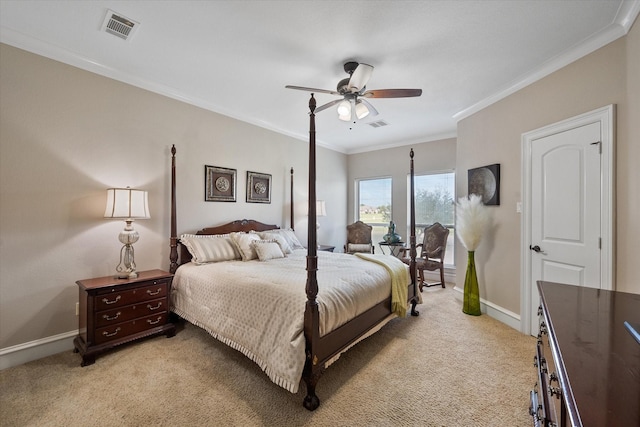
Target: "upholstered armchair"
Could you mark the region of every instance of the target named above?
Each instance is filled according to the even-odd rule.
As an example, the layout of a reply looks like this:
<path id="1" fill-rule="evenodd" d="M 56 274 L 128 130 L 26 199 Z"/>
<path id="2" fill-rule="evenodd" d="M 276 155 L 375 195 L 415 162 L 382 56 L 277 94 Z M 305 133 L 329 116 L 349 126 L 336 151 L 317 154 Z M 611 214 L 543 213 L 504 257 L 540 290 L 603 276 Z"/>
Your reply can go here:
<path id="1" fill-rule="evenodd" d="M 344 251 L 351 254 L 358 252 L 373 253 L 375 249 L 372 243 L 372 226 L 366 224 L 361 221 L 356 221 L 356 222 L 347 226 L 347 243 L 345 244 Z"/>
<path id="2" fill-rule="evenodd" d="M 425 287 L 437 286 L 440 285 L 445 289 L 444 270 L 444 260 L 449 230 L 438 222 L 424 228 L 424 236 L 423 243 L 417 245 L 416 250 L 420 249 L 416 256 L 416 269 L 418 274 L 419 286 L 420 292 Z M 431 271 L 440 270 L 440 282 L 429 284 L 425 281 L 424 274 L 425 270 Z M 401 259 L 405 264 L 410 264 L 410 248 L 405 248 Z"/>

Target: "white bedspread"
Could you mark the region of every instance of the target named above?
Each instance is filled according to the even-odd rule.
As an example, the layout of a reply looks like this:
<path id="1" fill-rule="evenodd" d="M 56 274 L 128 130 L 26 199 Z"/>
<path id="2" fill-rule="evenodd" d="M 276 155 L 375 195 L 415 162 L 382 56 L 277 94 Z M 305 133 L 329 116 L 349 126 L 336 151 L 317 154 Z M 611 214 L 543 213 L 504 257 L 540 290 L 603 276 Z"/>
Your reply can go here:
<path id="1" fill-rule="evenodd" d="M 304 365 L 305 349 L 303 322 L 306 297 L 306 250 L 297 250 L 286 258 L 267 261 L 230 261 L 201 265 L 189 263 L 179 267 L 174 277 L 172 291 L 173 311 L 190 322 L 203 328 L 216 338 L 241 352 L 258 364 L 272 381 L 293 393 L 297 392 Z M 350 255 L 319 251 L 317 279 L 319 290 L 317 299 L 320 313 L 320 334 L 324 335 L 376 304 L 391 297 L 390 275 L 384 266 Z M 407 286 L 410 280 L 407 272 Z"/>

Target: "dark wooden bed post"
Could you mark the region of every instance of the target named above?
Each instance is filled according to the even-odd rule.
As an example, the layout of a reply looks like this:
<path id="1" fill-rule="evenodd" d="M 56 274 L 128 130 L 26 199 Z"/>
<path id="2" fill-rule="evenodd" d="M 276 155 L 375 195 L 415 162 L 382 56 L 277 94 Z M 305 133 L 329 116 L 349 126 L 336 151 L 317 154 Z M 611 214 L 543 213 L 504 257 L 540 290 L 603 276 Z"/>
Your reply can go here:
<path id="1" fill-rule="evenodd" d="M 176 212 L 176 185 L 175 162 L 176 150 L 175 145 L 172 145 L 171 151 L 172 155 L 171 174 L 171 226 L 170 249 L 170 272 L 174 274 L 178 266 L 177 235 Z"/>
<path id="2" fill-rule="evenodd" d="M 415 224 L 415 200 L 414 177 L 414 152 L 412 148 L 410 151 L 410 265 L 409 263 L 411 282 L 414 289 L 414 295 L 417 295 L 418 287 L 416 280 L 416 258 L 417 254 L 416 247 Z M 418 316 L 419 312 L 415 308 L 417 304 L 417 298 L 414 297 L 411 302 L 412 307 L 411 312 L 411 316 Z"/>
<path id="3" fill-rule="evenodd" d="M 315 392 L 316 384 L 323 371 L 323 365 L 318 363 L 318 358 L 314 351 L 318 349 L 319 338 L 319 313 L 318 304 L 316 299 L 318 291 L 317 276 L 317 230 L 315 226 L 316 222 L 316 159 L 315 134 L 315 115 L 316 101 L 312 93 L 309 103 L 310 115 L 309 164 L 308 215 L 308 235 L 307 274 L 306 291 L 307 299 L 304 318 L 304 333 L 306 341 L 306 358 L 303 376 L 307 389 L 307 393 L 302 405 L 307 409 L 313 411 L 319 406 L 320 402 Z"/>
<path id="4" fill-rule="evenodd" d="M 291 167 L 290 172 L 290 226 L 293 231 L 295 229 L 294 222 L 294 171 L 293 167 Z"/>
<path id="5" fill-rule="evenodd" d="M 388 319 L 391 312 L 391 298 L 379 303 L 332 331 L 320 337 L 320 327 L 319 310 L 317 299 L 319 288 L 317 281 L 318 263 L 316 217 L 316 144 L 315 117 L 316 101 L 312 93 L 309 103 L 310 113 L 308 224 L 307 279 L 305 289 L 307 297 L 304 314 L 305 362 L 302 378 L 306 385 L 307 392 L 302 405 L 307 409 L 313 411 L 319 407 L 320 401 L 316 394 L 316 386 L 326 367 L 328 362 L 362 338 L 375 327 Z M 190 260 L 188 252 L 178 251 L 178 243 L 176 213 L 176 148 L 172 145 L 171 188 L 171 226 L 170 249 L 170 271 L 174 274 L 179 265 Z M 415 309 L 419 297 L 416 279 L 415 259 L 416 255 L 415 232 L 414 179 L 413 150 L 411 150 L 410 172 L 411 180 L 411 233 L 410 238 L 411 252 L 410 272 L 411 282 L 408 286 L 408 301 L 412 303 L 411 315 L 417 316 Z M 225 225 L 201 229 L 197 234 L 208 235 L 241 232 L 273 230 L 280 227 L 245 219 L 234 221 Z M 294 225 L 293 169 L 291 168 L 291 229 Z"/>

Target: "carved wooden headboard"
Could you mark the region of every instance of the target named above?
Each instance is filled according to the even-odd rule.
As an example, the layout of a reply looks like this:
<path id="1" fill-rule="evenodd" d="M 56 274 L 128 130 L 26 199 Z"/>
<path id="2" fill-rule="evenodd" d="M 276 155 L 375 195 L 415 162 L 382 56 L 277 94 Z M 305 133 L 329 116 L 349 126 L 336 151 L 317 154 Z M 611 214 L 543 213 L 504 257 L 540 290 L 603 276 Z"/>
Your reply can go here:
<path id="1" fill-rule="evenodd" d="M 180 244 L 177 232 L 176 184 L 176 149 L 174 144 L 171 149 L 172 158 L 171 165 L 171 216 L 170 257 L 170 272 L 174 274 L 179 265 L 189 262 L 191 259 L 191 255 L 184 245 Z M 243 220 L 236 220 L 226 224 L 205 228 L 195 234 L 204 235 L 226 234 L 233 232 L 263 231 L 276 229 L 280 228 L 276 225 L 265 224 L 254 220 L 241 219 Z M 290 174 L 291 185 L 290 202 L 291 209 L 290 226 L 292 230 L 294 227 L 294 193 L 293 189 L 294 169 L 291 167 Z M 313 204 L 310 198 L 309 204 L 311 210 L 313 209 L 313 218 L 315 218 L 315 191 L 313 197 Z M 315 242 L 315 233 L 312 241 Z M 311 232 L 315 232 L 315 227 Z"/>
<path id="2" fill-rule="evenodd" d="M 218 226 L 209 227 L 199 230 L 194 234 L 201 235 L 215 235 L 228 234 L 234 232 L 264 231 L 277 229 L 281 228 L 276 225 L 265 224 L 254 220 L 243 219 L 241 220 L 236 220 L 229 223 Z M 178 266 L 191 261 L 191 255 L 185 246 L 178 239 L 177 243 L 179 243 L 179 259 L 177 263 Z"/>

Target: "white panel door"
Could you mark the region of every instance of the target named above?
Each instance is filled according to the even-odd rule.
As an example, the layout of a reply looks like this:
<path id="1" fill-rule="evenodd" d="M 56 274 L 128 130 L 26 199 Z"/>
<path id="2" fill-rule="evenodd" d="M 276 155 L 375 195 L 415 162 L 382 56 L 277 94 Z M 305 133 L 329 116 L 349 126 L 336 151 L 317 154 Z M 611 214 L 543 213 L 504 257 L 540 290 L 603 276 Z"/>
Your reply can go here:
<path id="1" fill-rule="evenodd" d="M 537 332 L 539 299 L 537 281 L 541 280 L 602 289 L 612 289 L 612 177 L 612 139 L 611 122 L 613 110 L 611 106 L 523 135 L 525 175 L 524 195 L 527 206 L 523 220 L 523 294 L 522 331 L 533 334 Z"/>

